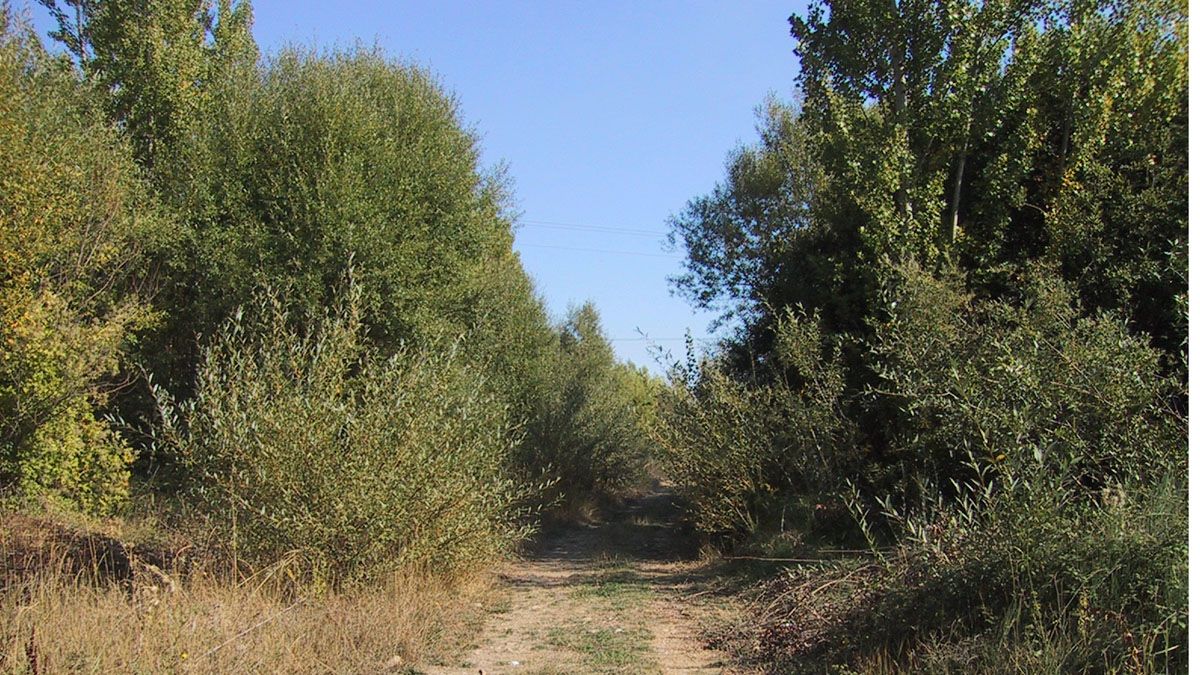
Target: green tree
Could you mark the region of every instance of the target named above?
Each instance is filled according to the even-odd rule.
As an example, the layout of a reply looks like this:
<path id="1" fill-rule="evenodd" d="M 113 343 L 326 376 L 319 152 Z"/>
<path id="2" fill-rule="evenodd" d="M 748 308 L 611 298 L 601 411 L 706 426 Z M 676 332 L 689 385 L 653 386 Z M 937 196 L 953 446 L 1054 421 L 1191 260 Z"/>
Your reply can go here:
<path id="1" fill-rule="evenodd" d="M 160 184 L 164 179 L 185 180 L 196 136 L 222 94 L 230 93 L 221 87 L 230 71 L 254 66 L 258 53 L 250 34 L 251 12 L 248 2 L 201 0 L 60 0 L 38 0 L 51 11 L 59 26 L 50 35 L 62 43 L 88 78 L 106 93 L 110 117 L 127 132 L 141 166 L 151 168 L 166 161 L 175 171 L 162 166 L 151 172 Z"/>
<path id="2" fill-rule="evenodd" d="M 774 668 L 802 672 L 887 666 L 924 671 L 1168 670 L 1184 661 L 1186 547 L 1176 534 L 1185 502 L 1186 425 L 1177 411 L 1185 397 L 1187 129 L 1187 12 L 1182 2 L 1118 0 L 829 0 L 790 20 L 800 62 L 799 95 L 793 104 L 768 103 L 758 144 L 733 153 L 724 183 L 674 217 L 673 238 L 688 250 L 687 270 L 675 283 L 699 305 L 725 308 L 741 330 L 716 357 L 675 382 L 661 409 L 664 464 L 689 497 L 699 526 L 749 538 L 820 499 L 828 521 L 890 548 L 867 568 L 815 568 L 785 582 L 787 591 L 764 602 L 765 611 L 788 605 L 754 642 L 787 655 Z M 795 306 L 821 317 L 798 328 L 772 320 Z M 825 497 L 840 492 L 849 510 L 831 509 Z"/>
<path id="3" fill-rule="evenodd" d="M 116 374 L 137 331 L 155 318 L 145 298 L 144 255 L 147 245 L 169 231 L 169 223 L 141 180 L 129 147 L 107 123 L 94 98 L 12 18 L 8 8 L 0 8 L 0 187 L 0 490 L 22 496 L 48 492 L 89 510 L 107 511 L 125 498 L 131 450 L 100 416 L 105 402 L 119 384 Z"/>
<path id="4" fill-rule="evenodd" d="M 589 303 L 572 310 L 559 328 L 557 349 L 546 362 L 548 367 L 542 376 L 541 393 L 529 421 L 521 462 L 526 471 L 548 470 L 548 477 L 557 480 L 556 489 L 565 495 L 570 505 L 586 499 L 610 497 L 644 477 L 649 451 L 649 441 L 645 423 L 646 399 L 635 384 L 630 367 L 616 362 L 612 348 L 603 334 L 596 308 Z"/>
<path id="5" fill-rule="evenodd" d="M 58 29 L 50 34 L 68 49 L 83 79 L 96 89 L 110 121 L 129 139 L 136 160 L 160 201 L 174 212 L 179 225 L 170 236 L 149 243 L 155 284 L 154 303 L 165 317 L 159 329 L 143 340 L 140 358 L 159 381 L 177 389 L 190 385 L 198 357 L 198 335 L 213 331 L 236 305 L 249 299 L 255 281 L 252 277 L 253 251 L 259 240 L 245 203 L 242 179 L 249 160 L 247 148 L 252 110 L 249 104 L 259 81 L 257 49 L 250 33 L 250 3 L 202 0 L 170 0 L 166 2 L 115 0 L 41 0 L 58 20 Z M 123 413 L 135 419 L 148 413 L 152 405 L 143 389 L 121 399 Z"/>
<path id="6" fill-rule="evenodd" d="M 263 283 L 284 290 L 303 316 L 327 306 L 348 259 L 359 270 L 370 337 L 392 348 L 407 340 L 438 341 L 508 319 L 486 303 L 502 292 L 487 287 L 521 288 L 523 272 L 513 258 L 502 183 L 480 172 L 475 137 L 460 124 L 454 103 L 427 73 L 363 48 L 329 55 L 290 49 L 261 64 L 250 32 L 251 10 L 248 2 L 176 0 L 164 3 L 107 1 L 54 4 L 61 22 L 57 37 L 76 55 L 82 70 L 107 99 L 111 119 L 129 135 L 139 161 L 164 201 L 180 214 L 183 228 L 156 253 L 160 286 L 156 298 L 167 317 L 162 331 L 148 341 L 145 355 L 154 373 L 177 391 L 187 391 L 198 359 L 197 336 L 209 334 Z"/>
<path id="7" fill-rule="evenodd" d="M 513 250 L 503 173 L 481 171 L 476 136 L 461 123 L 455 103 L 429 73 L 365 48 L 325 53 L 290 48 L 261 62 L 249 32 L 250 4 L 188 0 L 157 3 L 110 1 L 62 4 L 59 36 L 107 102 L 111 120 L 129 134 L 139 161 L 164 203 L 178 214 L 181 226 L 174 237 L 158 242 L 155 301 L 165 318 L 161 329 L 143 340 L 141 355 L 156 381 L 183 398 L 189 397 L 201 355 L 199 346 L 262 286 L 278 289 L 297 325 L 316 320 L 333 301 L 350 260 L 360 283 L 362 319 L 367 338 L 384 351 L 415 347 L 456 349 L 487 373 L 488 388 L 505 402 L 512 426 L 559 412 L 561 348 L 543 307 Z M 127 418 L 151 414 L 152 402 L 144 394 L 123 399 Z"/>
<path id="8" fill-rule="evenodd" d="M 746 342 L 754 355 L 769 350 L 769 308 L 795 303 L 819 310 L 832 330 L 863 334 L 867 319 L 878 314 L 890 264 L 913 260 L 930 270 L 962 266 L 974 288 L 996 296 L 1014 292 L 1013 280 L 1033 261 L 1049 262 L 1077 288 L 1088 310 L 1117 309 L 1127 314 L 1164 349 L 1178 350 L 1184 337 L 1186 194 L 1185 10 L 1179 2 L 881 2 L 823 2 L 791 20 L 801 66 L 798 104 L 767 106 L 759 146 L 738 151 L 730 160 L 727 181 L 711 195 L 694 201 L 673 223 L 674 238 L 688 249 L 687 272 L 675 282 L 701 306 L 733 304 L 751 328 Z"/>

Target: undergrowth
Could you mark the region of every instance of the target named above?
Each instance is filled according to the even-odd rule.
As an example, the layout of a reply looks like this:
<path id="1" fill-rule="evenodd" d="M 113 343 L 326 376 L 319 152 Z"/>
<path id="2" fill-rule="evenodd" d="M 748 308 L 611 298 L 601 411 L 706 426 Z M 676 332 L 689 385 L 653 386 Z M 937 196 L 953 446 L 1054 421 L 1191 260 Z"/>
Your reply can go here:
<path id="1" fill-rule="evenodd" d="M 870 388 L 853 398 L 820 398 L 820 381 L 797 379 L 796 374 L 832 369 L 816 344 L 753 387 L 718 373 L 676 385 L 664 419 L 682 427 L 664 435 L 691 440 L 669 446 L 674 474 L 693 499 L 693 520 L 729 545 L 767 556 L 828 558 L 830 562 L 805 564 L 753 590 L 751 618 L 723 638 L 736 654 L 780 672 L 1099 672 L 1160 672 L 1181 670 L 1187 655 L 1186 433 L 1172 380 L 1159 376 L 1160 354 L 1111 315 L 1083 316 L 1062 283 L 1049 275 L 1031 274 L 1019 299 L 1002 301 L 973 299 L 952 275 L 942 280 L 912 268 L 899 268 L 888 315 L 861 348 L 875 374 Z M 850 405 L 870 411 L 866 418 L 887 424 L 856 435 L 837 431 Z M 781 422 L 791 415 L 821 426 L 798 435 Z M 887 442 L 879 449 L 837 445 L 873 435 Z M 831 552 L 831 543 L 852 541 L 856 529 L 861 553 Z M 778 332 L 785 342 L 793 329 L 784 324 Z"/>
<path id="2" fill-rule="evenodd" d="M 379 354 L 365 339 L 358 312 L 356 288 L 352 286 L 344 306 L 301 333 L 279 301 L 268 297 L 250 313 L 233 318 L 204 354 L 194 398 L 178 404 L 160 390 L 161 448 L 179 460 L 190 480 L 182 492 L 183 522 L 193 533 L 231 558 L 258 567 L 289 555 L 305 561 L 310 573 L 337 582 L 374 576 L 396 568 L 427 567 L 450 572 L 479 566 L 505 552 L 528 531 L 520 522 L 521 506 L 533 491 L 509 476 L 506 469 L 517 435 L 508 425 L 505 408 L 486 392 L 479 376 L 449 352 L 406 349 L 391 355 Z"/>
<path id="3" fill-rule="evenodd" d="M 51 505 L 36 515 L 0 511 L 0 673 L 128 672 L 133 673 L 187 672 L 372 673 L 399 671 L 450 657 L 479 626 L 492 593 L 492 578 L 475 570 L 452 573 L 417 567 L 395 569 L 370 583 L 336 589 L 307 580 L 305 561 L 290 555 L 253 568 L 242 563 L 236 571 L 220 550 L 208 550 L 168 529 L 150 513 L 132 513 L 122 518 L 99 519 L 61 511 Z"/>

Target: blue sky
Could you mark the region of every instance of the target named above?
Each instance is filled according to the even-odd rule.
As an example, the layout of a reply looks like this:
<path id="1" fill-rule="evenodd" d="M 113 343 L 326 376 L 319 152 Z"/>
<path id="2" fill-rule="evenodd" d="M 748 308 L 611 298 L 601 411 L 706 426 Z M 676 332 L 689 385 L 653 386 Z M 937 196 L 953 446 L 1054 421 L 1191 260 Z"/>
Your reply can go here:
<path id="1" fill-rule="evenodd" d="M 804 3 L 767 0 L 738 2 L 594 1 L 493 2 L 346 0 L 339 2 L 253 1 L 256 39 L 266 54 L 288 43 L 331 47 L 373 42 L 392 55 L 429 68 L 459 101 L 462 119 L 480 135 L 484 166 L 506 164 L 519 220 L 515 247 L 552 313 L 560 317 L 571 303 L 594 301 L 619 357 L 657 370 L 638 329 L 678 355 L 686 330 L 703 340 L 713 314 L 694 312 L 683 298 L 671 296 L 667 277 L 680 271 L 681 253 L 664 251 L 666 221 L 692 198 L 710 191 L 723 175 L 727 152 L 756 138 L 754 109 L 771 93 L 787 98 L 798 68 L 786 20 L 791 13 L 804 11 Z"/>

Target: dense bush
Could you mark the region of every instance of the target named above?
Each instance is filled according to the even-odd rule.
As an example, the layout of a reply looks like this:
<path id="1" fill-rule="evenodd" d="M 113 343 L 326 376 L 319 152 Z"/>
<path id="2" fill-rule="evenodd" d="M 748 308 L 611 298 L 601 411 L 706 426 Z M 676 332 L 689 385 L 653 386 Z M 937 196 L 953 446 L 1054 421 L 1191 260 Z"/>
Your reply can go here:
<path id="1" fill-rule="evenodd" d="M 480 170 L 476 138 L 461 124 L 454 101 L 426 71 L 364 48 L 330 54 L 288 49 L 265 62 L 253 78 L 235 69 L 228 75 L 246 91 L 218 89 L 213 111 L 204 115 L 183 153 L 194 166 L 195 180 L 176 190 L 170 182 L 162 188 L 187 216 L 187 236 L 171 245 L 159 303 L 167 319 L 162 330 L 145 343 L 147 367 L 175 391 L 187 396 L 197 361 L 197 337 L 206 335 L 262 282 L 281 290 L 282 299 L 296 317 L 317 316 L 332 301 L 346 260 L 352 258 L 360 285 L 364 338 L 387 353 L 402 347 L 459 351 L 462 360 L 485 372 L 488 391 L 504 403 L 512 427 L 555 415 L 561 423 L 571 413 L 557 410 L 573 363 L 560 357 L 554 329 L 512 247 L 512 233 L 503 207 L 507 198 L 500 177 Z M 517 469 L 540 482 L 543 464 L 525 452 L 516 455 Z"/>
<path id="2" fill-rule="evenodd" d="M 748 328 L 736 351 L 747 354 L 735 364 L 745 371 L 771 349 L 771 309 L 798 304 L 821 313 L 828 330 L 865 336 L 887 301 L 881 296 L 889 265 L 910 259 L 933 271 L 948 263 L 965 271 L 971 290 L 995 296 L 1012 291 L 1026 265 L 1045 264 L 1069 283 L 1085 311 L 1117 311 L 1176 363 L 1186 335 L 1187 145 L 1187 6 L 1181 0 L 1084 2 L 1049 0 L 998 4 L 974 0 L 882 6 L 863 0 L 814 3 L 790 19 L 799 65 L 796 101 L 765 105 L 758 142 L 732 152 L 724 180 L 710 193 L 693 200 L 671 223 L 673 240 L 683 245 L 688 256 L 676 287 L 699 306 L 728 310 Z"/>
<path id="3" fill-rule="evenodd" d="M 153 317 L 141 292 L 142 249 L 164 231 L 165 220 L 141 183 L 128 146 L 107 123 L 94 99 L 79 88 L 70 70 L 47 54 L 4 7 L 0 7 L 0 232 L 0 492 L 24 496 L 50 493 L 91 511 L 108 511 L 126 496 L 131 449 L 102 418 L 101 408 L 117 384 L 114 377 L 138 328 L 147 326 Z"/>
<path id="4" fill-rule="evenodd" d="M 650 441 L 645 417 L 651 401 L 644 374 L 616 362 L 611 347 L 603 335 L 595 308 L 588 304 L 572 311 L 559 328 L 558 345 L 544 357 L 545 371 L 532 375 L 541 390 L 528 421 L 528 434 L 519 458 L 521 472 L 542 471 L 556 483 L 555 492 L 564 496 L 569 507 L 589 499 L 613 497 L 643 478 L 650 453 Z"/>
<path id="5" fill-rule="evenodd" d="M 1158 480 L 1186 461 L 1185 424 L 1172 410 L 1173 383 L 1158 376 L 1160 354 L 1143 338 L 1129 335 L 1124 324 L 1111 315 L 1084 316 L 1074 304 L 1065 285 L 1051 275 L 1034 272 L 1026 280 L 1019 299 L 1009 302 L 970 299 L 959 278 L 941 282 L 913 267 L 903 268 L 890 300 L 890 316 L 876 325 L 877 339 L 870 348 L 879 382 L 872 392 L 876 406 L 895 415 L 889 451 L 879 464 L 896 481 L 910 481 L 896 489 L 910 494 L 924 480 L 941 493 L 950 492 L 953 482 L 1033 481 L 1049 478 L 1055 485 L 1053 492 L 1065 500 L 1096 499 L 1102 491 Z"/>
<path id="6" fill-rule="evenodd" d="M 277 297 L 260 303 L 252 314 L 233 318 L 204 352 L 194 398 L 176 405 L 163 393 L 161 438 L 182 461 L 189 481 L 182 496 L 200 519 L 196 531 L 208 529 L 233 557 L 256 564 L 270 563 L 289 552 L 300 551 L 317 569 L 338 579 L 367 576 L 389 567 L 411 564 L 452 570 L 492 559 L 523 534 L 517 518 L 529 491 L 507 473 L 516 436 L 503 406 L 486 391 L 479 372 L 454 354 L 404 349 L 388 357 L 366 340 L 356 287 L 341 309 L 299 332 Z"/>
<path id="7" fill-rule="evenodd" d="M 862 635 L 876 635 L 892 651 L 913 638 L 929 644 L 930 654 L 908 657 L 947 661 L 945 667 L 975 667 L 975 660 L 1000 673 L 1018 667 L 1065 671 L 1124 668 L 1155 671 L 1185 663 L 1187 546 L 1181 531 L 1187 518 L 1181 479 L 1187 451 L 1186 423 L 1173 411 L 1174 381 L 1159 377 L 1160 354 L 1110 315 L 1082 316 L 1060 280 L 1032 272 L 1016 302 L 971 301 L 959 280 L 937 281 L 927 274 L 906 267 L 893 295 L 891 317 L 879 325 L 874 353 L 881 384 L 876 394 L 899 411 L 888 467 L 904 476 L 880 491 L 881 510 L 893 523 L 892 540 L 901 542 L 875 588 L 869 611 L 862 607 L 846 626 L 863 646 Z"/>
<path id="8" fill-rule="evenodd" d="M 479 171 L 476 138 L 460 124 L 455 102 L 425 70 L 388 59 L 380 53 L 362 49 L 325 55 L 286 50 L 268 63 L 260 92 L 253 102 L 255 125 L 248 140 L 252 155 L 241 181 L 265 240 L 257 255 L 270 277 L 291 280 L 291 300 L 306 308 L 319 307 L 330 298 L 347 255 L 352 255 L 362 284 L 364 317 L 374 339 L 392 347 L 404 339 L 454 336 L 474 324 L 488 308 L 475 306 L 469 291 L 473 276 L 489 261 L 510 253 L 511 234 L 498 206 L 503 194 Z"/>
<path id="9" fill-rule="evenodd" d="M 840 667 L 853 672 L 1175 672 L 1187 663 L 1187 574 L 1186 501 L 1173 478 L 1126 492 L 1100 505 L 1062 505 L 1045 485 L 1032 484 L 991 495 L 969 509 L 959 505 L 936 509 L 930 521 L 881 559 L 851 560 L 801 568 L 772 584 L 753 629 L 740 636 L 744 652 L 788 672 L 829 672 Z"/>
<path id="10" fill-rule="evenodd" d="M 838 348 L 825 349 L 816 317 L 801 317 L 789 312 L 779 318 L 776 328 L 779 338 L 770 359 L 764 364 L 760 381 L 742 381 L 722 372 L 718 362 L 704 361 L 675 370 L 670 387 L 660 399 L 660 418 L 656 431 L 665 471 L 687 496 L 697 524 L 706 531 L 744 535 L 756 531 L 763 522 L 786 522 L 786 510 L 791 506 L 794 518 L 806 518 L 807 507 L 839 493 L 849 468 L 860 461 L 854 449 L 854 429 L 840 410 L 844 387 Z"/>
<path id="11" fill-rule="evenodd" d="M 718 371 L 700 375 L 700 381 L 690 388 L 678 380 L 663 397 L 658 438 L 662 451 L 661 461 L 664 470 L 688 500 L 689 509 L 698 527 L 713 532 L 750 532 L 756 528 L 764 510 L 763 501 L 769 499 L 773 480 L 792 474 L 791 467 L 779 463 L 790 459 L 774 452 L 770 414 L 772 409 L 766 401 L 767 393 L 749 389 Z"/>
<path id="12" fill-rule="evenodd" d="M 232 65 L 209 85 L 184 136 L 170 141 L 179 145 L 178 157 L 163 158 L 153 168 L 162 198 L 183 213 L 184 233 L 161 253 L 166 263 L 157 300 L 166 317 L 163 330 L 147 343 L 145 357 L 152 372 L 185 392 L 198 359 L 195 336 L 211 334 L 237 305 L 247 302 L 260 283 L 286 291 L 286 302 L 298 312 L 316 314 L 331 302 L 346 259 L 353 258 L 362 289 L 363 318 L 370 340 L 389 350 L 408 340 L 432 345 L 470 331 L 501 332 L 488 324 L 509 322 L 509 314 L 489 301 L 532 301 L 532 289 L 522 288 L 524 271 L 512 261 L 510 224 L 504 215 L 502 183 L 480 170 L 475 137 L 460 122 L 455 103 L 428 72 L 364 48 L 328 53 L 287 49 L 248 71 Z M 546 320 L 520 312 L 521 319 Z"/>
<path id="13" fill-rule="evenodd" d="M 1006 303 L 969 297 L 960 278 L 938 279 L 914 267 L 902 267 L 889 294 L 890 316 L 875 326 L 877 337 L 868 350 L 878 379 L 865 404 L 875 418 L 891 420 L 887 447 L 824 477 L 854 484 L 850 500 L 871 543 L 879 541 L 874 557 L 803 569 L 762 596 L 770 600 L 746 647 L 777 666 L 821 673 L 833 668 L 1000 672 L 1172 671 L 1186 661 L 1187 571 L 1185 464 L 1187 448 L 1186 423 L 1174 412 L 1175 380 L 1159 377 L 1160 354 L 1110 315 L 1082 316 L 1059 279 L 1032 271 L 1020 297 Z M 743 490 L 701 473 L 700 503 L 754 503 L 771 489 Z M 701 414 L 754 405 L 782 407 L 765 398 L 777 385 L 743 391 Z M 740 421 L 747 448 L 763 447 L 772 432 Z M 784 455 L 795 466 L 802 460 Z"/>
<path id="14" fill-rule="evenodd" d="M 199 361 L 198 336 L 208 336 L 263 283 L 285 292 L 287 304 L 300 313 L 317 314 L 331 302 L 346 259 L 353 257 L 362 287 L 364 320 L 371 340 L 390 351 L 405 341 L 433 344 L 471 331 L 490 344 L 467 348 L 480 361 L 490 361 L 505 343 L 537 342 L 549 328 L 515 256 L 501 173 L 481 170 L 476 138 L 460 119 L 454 99 L 427 70 L 364 47 L 325 52 L 292 47 L 261 59 L 250 29 L 250 2 L 191 1 L 79 3 L 46 1 L 59 8 L 57 37 L 71 53 L 83 75 L 81 86 L 95 85 L 98 102 L 134 149 L 134 156 L 161 201 L 177 214 L 181 225 L 171 238 L 155 243 L 155 305 L 163 317 L 160 329 L 144 338 L 138 356 L 159 381 L 186 395 Z M 128 418 L 138 418 L 152 406 L 146 396 L 125 396 L 121 408 Z M 498 370 L 520 370 L 501 355 Z"/>

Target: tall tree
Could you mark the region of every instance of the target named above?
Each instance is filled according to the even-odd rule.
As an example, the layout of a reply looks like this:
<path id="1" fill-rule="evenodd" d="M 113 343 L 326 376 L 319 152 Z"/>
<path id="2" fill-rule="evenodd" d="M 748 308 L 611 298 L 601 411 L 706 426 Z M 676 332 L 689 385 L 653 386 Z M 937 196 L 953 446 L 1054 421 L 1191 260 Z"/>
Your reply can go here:
<path id="1" fill-rule="evenodd" d="M 689 249 L 688 270 L 676 283 L 701 306 L 732 302 L 748 320 L 750 338 L 769 329 L 765 307 L 799 303 L 819 310 L 834 331 L 866 331 L 865 319 L 877 313 L 890 264 L 912 259 L 929 270 L 963 266 L 975 288 L 990 294 L 1009 294 L 1020 271 L 1033 262 L 1050 263 L 1077 287 L 1088 309 L 1120 309 L 1167 349 L 1179 349 L 1184 336 L 1186 195 L 1186 11 L 1181 1 L 949 0 L 934 2 L 830 0 L 791 20 L 801 66 L 796 106 L 770 106 L 759 145 L 734 154 L 726 183 L 711 195 L 694 201 L 674 222 L 674 236 Z M 764 353 L 767 343 L 751 346 L 752 353 Z"/>
<path id="2" fill-rule="evenodd" d="M 254 66 L 258 53 L 250 34 L 251 12 L 248 2 L 201 0 L 38 0 L 49 9 L 59 28 L 50 35 L 62 43 L 86 75 L 107 94 L 111 117 L 127 131 L 142 166 L 151 167 L 164 158 L 178 159 L 196 126 L 205 120 L 207 108 L 221 92 L 220 84 L 231 68 Z M 167 173 L 160 169 L 154 174 L 161 178 Z"/>

